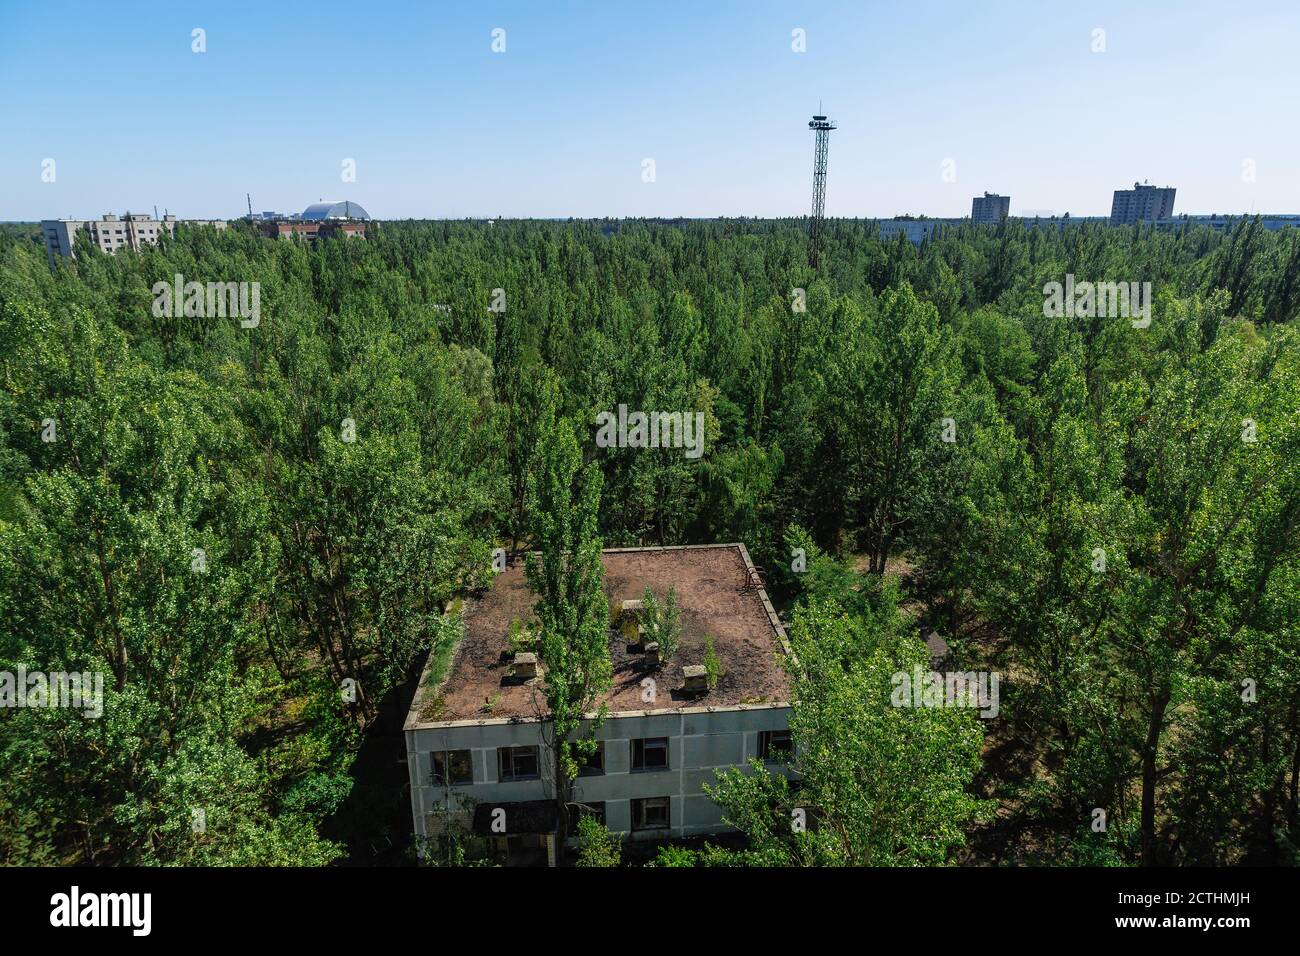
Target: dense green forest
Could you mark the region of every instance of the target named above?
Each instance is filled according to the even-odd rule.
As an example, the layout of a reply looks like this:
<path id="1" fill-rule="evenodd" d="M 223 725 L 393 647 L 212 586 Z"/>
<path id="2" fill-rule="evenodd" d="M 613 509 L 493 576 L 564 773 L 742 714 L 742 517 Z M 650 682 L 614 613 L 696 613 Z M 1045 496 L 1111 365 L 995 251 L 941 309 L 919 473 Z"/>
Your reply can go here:
<path id="1" fill-rule="evenodd" d="M 951 229 L 921 246 L 879 241 L 870 222 L 832 221 L 816 270 L 799 220 L 687 222 L 389 222 L 363 240 L 272 242 L 245 228 L 185 231 L 144 252 L 105 256 L 88 247 L 53 272 L 32 236 L 0 233 L 0 668 L 106 673 L 103 717 L 38 706 L 0 710 L 0 863 L 322 864 L 345 859 L 351 837 L 339 817 L 355 787 L 362 742 L 428 651 L 445 656 L 457 638 L 459 599 L 487 582 L 493 548 L 523 549 L 538 541 L 538 475 L 556 475 L 556 445 L 595 469 L 596 529 L 605 546 L 745 541 L 789 617 L 799 662 L 794 730 L 820 826 L 791 833 L 785 779 L 727 774 L 715 797 L 747 838 L 741 851 L 666 849 L 661 863 L 1295 863 L 1300 829 L 1300 233 L 1243 220 L 1230 235 L 1085 225 Z M 888 675 L 925 658 L 918 621 L 944 635 L 961 665 L 1004 675 L 997 720 L 949 711 L 891 713 Z M 592 421 L 616 407 L 704 412 L 706 451 L 695 461 L 672 449 L 597 448 Z M 260 283 L 260 322 L 155 315 L 153 285 L 184 281 Z M 1077 280 L 1152 283 L 1152 320 L 1044 314 L 1044 284 Z M 343 680 L 356 680 L 355 701 L 339 699 Z"/>

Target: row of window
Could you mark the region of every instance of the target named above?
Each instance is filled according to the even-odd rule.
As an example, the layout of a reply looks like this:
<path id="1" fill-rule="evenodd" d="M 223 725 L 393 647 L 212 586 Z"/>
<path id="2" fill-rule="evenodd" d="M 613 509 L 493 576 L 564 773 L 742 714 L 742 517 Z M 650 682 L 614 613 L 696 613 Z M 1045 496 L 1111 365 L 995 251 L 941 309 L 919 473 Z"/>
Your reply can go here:
<path id="1" fill-rule="evenodd" d="M 665 829 L 671 827 L 671 798 L 667 796 L 660 797 L 638 798 L 630 799 L 631 821 L 631 830 Z M 602 826 L 606 825 L 606 804 L 602 801 L 579 805 L 570 817 L 570 830 L 576 832 L 578 818 L 584 816 L 591 816 L 598 820 Z"/>
<path id="2" fill-rule="evenodd" d="M 531 780 L 540 778 L 539 748 L 535 745 L 501 747 L 497 749 L 498 780 L 504 782 Z M 433 786 L 465 785 L 474 783 L 471 750 L 434 751 L 431 756 Z M 636 772 L 666 771 L 670 769 L 668 737 L 635 738 L 631 742 L 631 771 Z M 786 730 L 760 731 L 758 743 L 759 757 L 765 762 L 774 763 L 788 760 L 792 751 L 790 732 Z M 605 742 L 601 741 L 592 755 L 580 761 L 580 776 L 603 775 Z"/>

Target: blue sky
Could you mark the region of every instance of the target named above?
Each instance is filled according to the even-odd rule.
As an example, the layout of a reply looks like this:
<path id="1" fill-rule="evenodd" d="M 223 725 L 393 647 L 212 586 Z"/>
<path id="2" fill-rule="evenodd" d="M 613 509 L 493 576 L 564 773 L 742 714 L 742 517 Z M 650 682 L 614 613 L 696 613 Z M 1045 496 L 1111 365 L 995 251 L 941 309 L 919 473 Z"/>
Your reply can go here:
<path id="1" fill-rule="evenodd" d="M 1122 2 L 750 2 L 459 3 L 374 1 L 0 2 L 0 220 L 25 220 L 164 208 L 184 217 L 237 217 L 251 191 L 255 210 L 297 211 L 318 198 L 353 198 L 377 217 L 803 215 L 810 204 L 812 137 L 805 124 L 818 105 L 841 125 L 831 138 L 827 214 L 836 216 L 963 215 L 983 189 L 1011 194 L 1011 210 L 1108 214 L 1112 190 L 1142 179 L 1178 187 L 1177 212 L 1300 212 L 1300 2 Z M 195 27 L 206 30 L 207 53 L 190 51 Z M 492 29 L 505 29 L 506 52 L 492 53 Z M 42 160 L 56 160 L 55 183 L 41 182 Z M 792 52 L 794 29 L 806 30 L 806 53 Z M 356 182 L 341 181 L 343 160 L 355 160 Z M 1105 30 L 1105 52 L 1091 52 L 1097 28 Z M 655 162 L 655 182 L 642 182 L 645 158 Z M 955 161 L 955 183 L 941 178 L 945 159 Z M 1243 181 L 1244 160 L 1254 161 L 1255 180 Z"/>

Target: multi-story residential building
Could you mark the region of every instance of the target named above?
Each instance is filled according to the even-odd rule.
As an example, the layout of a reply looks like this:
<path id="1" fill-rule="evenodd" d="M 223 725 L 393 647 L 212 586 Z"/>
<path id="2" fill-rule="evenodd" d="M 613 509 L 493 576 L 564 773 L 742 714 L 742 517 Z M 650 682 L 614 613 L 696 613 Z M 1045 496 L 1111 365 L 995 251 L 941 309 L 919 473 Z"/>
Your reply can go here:
<path id="1" fill-rule="evenodd" d="M 702 790 L 722 767 L 744 767 L 755 757 L 782 771 L 789 749 L 790 680 L 780 661 L 787 648 L 784 631 L 742 543 L 701 546 L 607 550 L 603 553 L 604 587 L 613 615 L 610 637 L 614 685 L 603 701 L 608 714 L 595 733 L 599 749 L 576 780 L 574 801 L 579 811 L 592 813 L 628 841 L 658 840 L 724 831 L 720 810 Z M 522 560 L 511 563 L 464 612 L 464 632 L 444 677 L 423 673 L 404 726 L 416 838 L 436 837 L 453 826 L 485 838 L 513 862 L 556 862 L 554 777 L 539 665 L 531 652 L 511 652 L 510 634 L 532 618 L 536 595 L 528 588 Z M 661 600 L 673 587 L 683 629 L 678 655 L 659 666 L 652 648 L 640 647 L 637 623 L 642 595 L 649 586 Z M 704 672 L 706 635 L 713 640 L 721 676 L 710 690 Z"/>
<path id="2" fill-rule="evenodd" d="M 935 219 L 931 218 L 919 219 L 896 219 L 879 221 L 879 236 L 882 241 L 892 241 L 901 233 L 913 244 L 919 246 L 923 240 L 932 236 L 942 227 L 957 225 L 962 221 L 958 219 Z"/>
<path id="3" fill-rule="evenodd" d="M 1110 225 L 1129 225 L 1137 222 L 1172 218 L 1176 191 L 1174 187 L 1157 187 L 1144 183 L 1135 182 L 1132 190 L 1114 190 L 1112 209 L 1110 220 Z"/>
<path id="4" fill-rule="evenodd" d="M 1184 214 L 1178 217 L 1156 220 L 1153 224 L 1156 229 L 1164 231 L 1173 231 L 1184 227 L 1207 226 L 1217 232 L 1229 232 L 1241 221 L 1256 218 L 1252 215 L 1192 215 Z M 1268 231 L 1276 231 L 1287 228 L 1300 228 L 1300 215 L 1290 214 L 1259 214 L 1260 227 Z"/>
<path id="5" fill-rule="evenodd" d="M 349 238 L 366 238 L 366 222 L 360 222 L 329 220 L 321 221 L 279 220 L 263 224 L 263 231 L 269 237 L 283 239 L 303 239 L 314 245 L 318 238 L 339 235 Z"/>
<path id="6" fill-rule="evenodd" d="M 971 219 L 974 224 L 996 224 L 1009 216 L 1009 207 L 1010 197 L 985 191 L 982 197 L 974 197 L 972 201 L 972 208 Z"/>
<path id="7" fill-rule="evenodd" d="M 113 254 L 124 247 L 139 251 L 143 245 L 156 243 L 161 234 L 173 235 L 178 222 L 194 226 L 211 226 L 217 229 L 225 229 L 228 224 L 223 220 L 178 220 L 175 216 L 167 215 L 160 221 L 148 215 L 129 213 L 122 217 L 107 213 L 99 220 L 42 220 L 42 230 L 51 267 L 56 263 L 56 256 L 73 257 L 77 232 L 84 231 L 92 242 L 103 252 Z"/>

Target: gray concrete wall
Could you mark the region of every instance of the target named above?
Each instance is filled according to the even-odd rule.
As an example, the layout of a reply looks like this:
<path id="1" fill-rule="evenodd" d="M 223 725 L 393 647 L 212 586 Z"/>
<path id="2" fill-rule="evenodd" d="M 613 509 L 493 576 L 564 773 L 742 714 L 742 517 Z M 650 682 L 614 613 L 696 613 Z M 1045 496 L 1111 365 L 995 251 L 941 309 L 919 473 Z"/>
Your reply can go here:
<path id="1" fill-rule="evenodd" d="M 611 716 L 596 731 L 596 738 L 605 744 L 604 773 L 580 777 L 575 786 L 575 798 L 581 801 L 605 803 L 607 828 L 633 839 L 659 839 L 725 831 L 718 807 L 703 793 L 702 784 L 715 782 L 715 769 L 742 766 L 757 755 L 760 731 L 787 729 L 790 710 L 788 706 Z M 440 807 L 457 808 L 462 796 L 485 804 L 544 799 L 552 795 L 553 771 L 538 722 L 485 721 L 408 729 L 406 735 L 415 833 L 428 834 L 426 815 Z M 470 750 L 475 782 L 471 785 L 444 787 L 431 785 L 431 752 L 443 750 Z M 539 746 L 540 780 L 498 781 L 497 747 L 528 745 Z M 642 797 L 671 797 L 670 829 L 631 831 L 631 801 Z M 631 770 L 632 739 L 649 737 L 668 737 L 669 770 Z"/>
<path id="2" fill-rule="evenodd" d="M 42 220 L 42 230 L 46 245 L 47 257 L 53 269 L 56 256 L 69 257 L 73 256 L 74 239 L 76 231 L 86 225 L 85 221 Z"/>
<path id="3" fill-rule="evenodd" d="M 146 216 L 133 215 L 128 219 L 114 217 L 98 220 L 42 220 L 42 229 L 50 266 L 54 266 L 56 256 L 70 257 L 74 255 L 75 234 L 81 230 L 86 230 L 90 238 L 105 253 L 113 254 L 120 248 L 129 247 L 138 250 L 147 244 L 156 243 L 164 229 L 169 235 L 174 234 L 175 220 L 158 221 Z M 186 220 L 187 224 L 198 226 L 211 226 L 223 231 L 229 224 L 223 220 Z"/>

